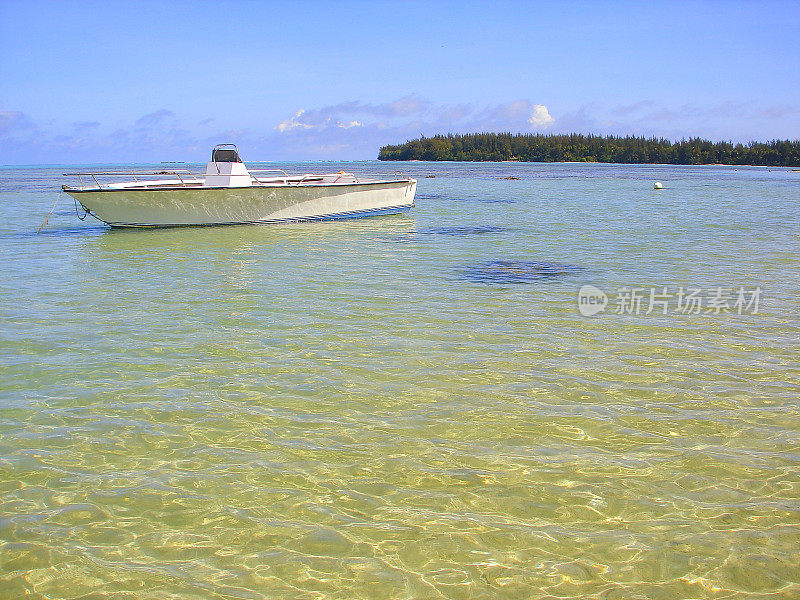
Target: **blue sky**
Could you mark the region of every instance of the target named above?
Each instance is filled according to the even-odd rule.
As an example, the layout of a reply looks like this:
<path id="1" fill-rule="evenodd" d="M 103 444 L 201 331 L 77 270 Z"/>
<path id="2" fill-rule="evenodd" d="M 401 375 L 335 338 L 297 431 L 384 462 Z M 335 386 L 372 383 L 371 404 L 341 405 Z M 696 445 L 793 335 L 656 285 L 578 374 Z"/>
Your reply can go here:
<path id="1" fill-rule="evenodd" d="M 0 1 L 0 164 L 205 160 L 213 143 L 236 142 L 246 160 L 374 159 L 380 146 L 434 133 L 488 131 L 659 135 L 673 139 L 694 136 L 737 141 L 800 138 L 800 2 L 611 2 L 380 2 L 73 2 Z"/>

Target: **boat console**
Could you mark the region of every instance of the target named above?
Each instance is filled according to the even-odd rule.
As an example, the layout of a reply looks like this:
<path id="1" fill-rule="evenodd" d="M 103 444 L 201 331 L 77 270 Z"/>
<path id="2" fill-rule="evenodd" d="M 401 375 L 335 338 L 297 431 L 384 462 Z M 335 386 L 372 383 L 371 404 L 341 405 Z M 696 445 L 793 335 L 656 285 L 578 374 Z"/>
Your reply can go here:
<path id="1" fill-rule="evenodd" d="M 219 144 L 212 149 L 212 161 L 207 163 L 203 187 L 249 187 L 253 184 L 251 175 L 239 157 L 238 148 L 233 144 Z"/>

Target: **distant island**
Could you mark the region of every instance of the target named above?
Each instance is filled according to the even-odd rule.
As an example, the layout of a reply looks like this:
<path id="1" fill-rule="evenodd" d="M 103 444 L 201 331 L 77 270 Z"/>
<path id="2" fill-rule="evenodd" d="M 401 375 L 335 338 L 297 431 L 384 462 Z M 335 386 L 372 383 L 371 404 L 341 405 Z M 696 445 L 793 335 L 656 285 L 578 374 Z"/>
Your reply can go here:
<path id="1" fill-rule="evenodd" d="M 510 161 L 533 162 L 582 162 L 702 165 L 707 164 L 781 166 L 800 166 L 800 141 L 780 140 L 746 143 L 717 142 L 696 138 L 674 142 L 663 138 L 625 137 L 576 134 L 558 135 L 495 133 L 437 135 L 410 140 L 403 144 L 383 146 L 380 150 L 378 160 L 393 161 L 423 160 L 428 161 Z"/>

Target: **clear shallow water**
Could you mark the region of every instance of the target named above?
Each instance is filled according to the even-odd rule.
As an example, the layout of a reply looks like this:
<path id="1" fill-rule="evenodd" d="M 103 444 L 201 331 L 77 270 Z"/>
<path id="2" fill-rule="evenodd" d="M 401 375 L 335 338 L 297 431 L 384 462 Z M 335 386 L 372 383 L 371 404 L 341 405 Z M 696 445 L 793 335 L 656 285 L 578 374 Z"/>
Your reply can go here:
<path id="1" fill-rule="evenodd" d="M 113 232 L 95 221 L 80 223 L 64 197 L 42 235 L 35 235 L 68 168 L 0 168 L 0 249 L 3 256 L 0 409 L 0 597 L 79 598 L 796 598 L 800 593 L 800 321 L 798 317 L 800 172 L 752 168 L 586 165 L 331 163 L 323 170 L 389 174 L 396 167 L 419 177 L 417 207 L 409 215 L 329 223 Z M 576 294 L 588 282 L 614 296 L 623 287 L 763 288 L 758 312 L 615 314 L 613 305 L 595 317 L 580 316 Z M 303 173 L 321 165 L 292 165 Z"/>

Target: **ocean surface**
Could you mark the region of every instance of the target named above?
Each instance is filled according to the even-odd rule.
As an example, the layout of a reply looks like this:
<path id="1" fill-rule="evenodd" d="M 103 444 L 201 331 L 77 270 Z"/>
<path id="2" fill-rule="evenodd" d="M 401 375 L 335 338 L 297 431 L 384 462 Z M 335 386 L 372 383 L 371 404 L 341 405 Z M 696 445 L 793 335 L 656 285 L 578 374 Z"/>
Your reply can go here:
<path id="1" fill-rule="evenodd" d="M 71 199 L 62 195 L 40 236 L 36 232 L 59 193 L 63 173 L 86 166 L 0 167 L 0 370 L 0 598 L 239 599 L 676 599 L 681 598 L 793 599 L 800 595 L 800 172 L 777 168 L 485 163 L 361 163 L 290 164 L 288 170 L 391 174 L 396 169 L 419 178 L 416 209 L 405 215 L 323 223 L 115 231 L 92 219 L 78 220 Z"/>

